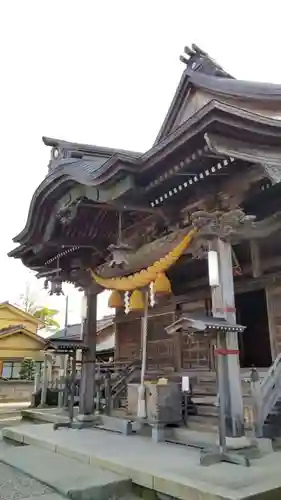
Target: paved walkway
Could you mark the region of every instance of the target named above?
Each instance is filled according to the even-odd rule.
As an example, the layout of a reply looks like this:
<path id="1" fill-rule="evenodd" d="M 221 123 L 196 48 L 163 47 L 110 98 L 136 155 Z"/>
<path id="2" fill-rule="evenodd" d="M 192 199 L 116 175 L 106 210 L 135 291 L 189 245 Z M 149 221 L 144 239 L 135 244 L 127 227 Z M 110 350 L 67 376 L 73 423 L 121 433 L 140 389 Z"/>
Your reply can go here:
<path id="1" fill-rule="evenodd" d="M 0 403 L 0 429 L 11 425 L 19 425 L 19 424 L 21 420 L 21 411 L 26 409 L 30 406 L 30 402 L 14 402 L 12 403 Z"/>
<path id="2" fill-rule="evenodd" d="M 22 473 L 13 468 L 3 464 L 0 464 L 0 496 L 1 500 L 15 500 L 26 499 L 32 497 L 42 497 L 42 500 L 46 500 L 45 495 L 51 494 L 54 492 L 50 488 Z"/>
<path id="3" fill-rule="evenodd" d="M 8 445 L 6 449 L 0 451 L 0 462 L 12 467 L 50 487 L 54 491 L 58 492 L 63 497 L 67 497 L 73 500 L 107 500 L 113 497 L 120 498 L 131 494 L 132 486 L 130 479 L 123 477 L 119 474 L 82 462 L 70 457 L 31 445 L 27 446 L 14 446 Z"/>
<path id="4" fill-rule="evenodd" d="M 250 468 L 223 463 L 205 468 L 199 465 L 200 454 L 198 450 L 188 447 L 165 443 L 154 444 L 150 439 L 134 435 L 126 436 L 110 432 L 94 429 L 73 430 L 65 429 L 54 431 L 51 424 L 34 425 L 30 424 L 23 424 L 17 428 L 5 429 L 3 435 L 12 439 L 51 450 L 56 452 L 91 464 L 100 466 L 128 477 L 135 483 L 175 497 L 184 500 L 245 499 L 261 493 L 271 491 L 270 499 L 281 499 L 281 477 L 280 472 L 281 452 L 268 454 L 259 459 L 253 460 Z M 257 498 L 269 498 L 267 493 L 263 496 Z"/>
<path id="5" fill-rule="evenodd" d="M 57 494 L 54 490 L 47 486 L 14 468 L 0 462 L 0 500 L 7 500 L 62 500 L 63 497 Z M 5 454 L 10 447 L 5 443 L 0 441 L 0 452 Z"/>

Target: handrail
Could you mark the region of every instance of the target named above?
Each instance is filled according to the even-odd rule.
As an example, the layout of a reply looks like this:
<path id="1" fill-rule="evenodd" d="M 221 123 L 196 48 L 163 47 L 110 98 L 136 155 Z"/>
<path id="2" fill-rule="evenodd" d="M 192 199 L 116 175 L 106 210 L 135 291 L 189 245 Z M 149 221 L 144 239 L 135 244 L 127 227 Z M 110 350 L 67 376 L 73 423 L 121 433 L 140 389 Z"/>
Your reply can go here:
<path id="1" fill-rule="evenodd" d="M 126 381 L 127 377 L 137 369 L 140 365 L 140 361 L 139 359 L 135 359 L 129 363 L 119 374 L 118 378 L 117 379 L 112 386 L 112 391 L 116 391 L 117 387 Z"/>
<path id="2" fill-rule="evenodd" d="M 262 437 L 262 428 L 269 414 L 270 414 L 281 395 L 281 352 L 275 360 L 263 379 L 261 381 L 257 376 L 256 378 L 252 376 L 251 387 L 251 391 L 253 399 L 254 420 L 255 430 L 257 437 Z M 255 372 L 252 369 L 252 374 Z"/>

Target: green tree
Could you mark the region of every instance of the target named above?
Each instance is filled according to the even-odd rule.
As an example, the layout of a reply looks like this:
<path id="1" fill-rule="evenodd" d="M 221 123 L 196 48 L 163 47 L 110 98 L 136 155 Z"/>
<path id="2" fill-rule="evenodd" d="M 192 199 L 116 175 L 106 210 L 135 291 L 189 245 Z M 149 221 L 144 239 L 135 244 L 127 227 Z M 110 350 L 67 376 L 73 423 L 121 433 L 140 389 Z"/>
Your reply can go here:
<path id="1" fill-rule="evenodd" d="M 54 316 L 56 316 L 58 312 L 57 310 L 48 308 L 49 307 L 36 307 L 36 305 L 32 313 L 34 317 L 35 317 L 41 320 L 44 324 L 46 329 L 52 330 L 54 329 L 58 329 L 60 325 L 59 324 L 55 319 Z"/>
<path id="2" fill-rule="evenodd" d="M 46 306 L 38 306 L 39 299 L 38 292 L 32 288 L 31 284 L 27 281 L 25 288 L 25 292 L 21 294 L 19 300 L 20 306 L 24 311 L 32 315 L 41 320 L 45 324 L 41 328 L 52 333 L 60 327 L 59 323 L 56 321 L 55 317 L 59 311 L 50 308 Z"/>
<path id="3" fill-rule="evenodd" d="M 35 361 L 30 358 L 25 358 L 22 362 L 19 374 L 21 379 L 26 380 L 32 380 L 34 379 L 35 371 Z"/>

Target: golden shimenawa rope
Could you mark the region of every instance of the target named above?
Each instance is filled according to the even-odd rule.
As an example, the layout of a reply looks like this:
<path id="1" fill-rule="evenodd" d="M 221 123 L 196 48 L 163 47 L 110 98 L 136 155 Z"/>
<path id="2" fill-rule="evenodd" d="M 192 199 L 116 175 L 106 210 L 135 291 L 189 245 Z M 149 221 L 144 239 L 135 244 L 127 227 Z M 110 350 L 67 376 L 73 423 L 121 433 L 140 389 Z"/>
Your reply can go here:
<path id="1" fill-rule="evenodd" d="M 130 291 L 147 286 L 152 282 L 154 282 L 159 273 L 163 273 L 173 265 L 178 260 L 189 245 L 197 231 L 197 229 L 192 229 L 182 240 L 177 246 L 164 257 L 155 262 L 154 264 L 141 271 L 125 277 L 109 278 L 103 278 L 91 270 L 92 277 L 101 287 L 111 290 L 126 291 Z"/>

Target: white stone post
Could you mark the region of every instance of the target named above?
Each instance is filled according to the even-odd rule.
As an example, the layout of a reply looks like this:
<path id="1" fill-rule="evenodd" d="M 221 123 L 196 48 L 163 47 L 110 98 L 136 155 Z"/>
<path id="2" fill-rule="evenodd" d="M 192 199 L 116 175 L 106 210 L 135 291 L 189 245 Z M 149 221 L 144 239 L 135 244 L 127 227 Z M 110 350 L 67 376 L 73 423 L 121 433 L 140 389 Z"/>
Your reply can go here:
<path id="1" fill-rule="evenodd" d="M 37 361 L 35 364 L 34 387 L 33 391 L 35 395 L 36 394 L 40 388 L 40 365 Z"/>
<path id="2" fill-rule="evenodd" d="M 48 364 L 47 353 L 44 353 L 43 373 L 43 378 L 41 386 L 41 398 L 40 407 L 45 407 L 46 405 L 47 392 L 48 384 Z"/>
<path id="3" fill-rule="evenodd" d="M 65 355 L 60 355 L 59 360 L 59 384 L 58 403 L 58 408 L 61 409 L 63 408 L 64 404 L 64 400 L 65 380 Z"/>

